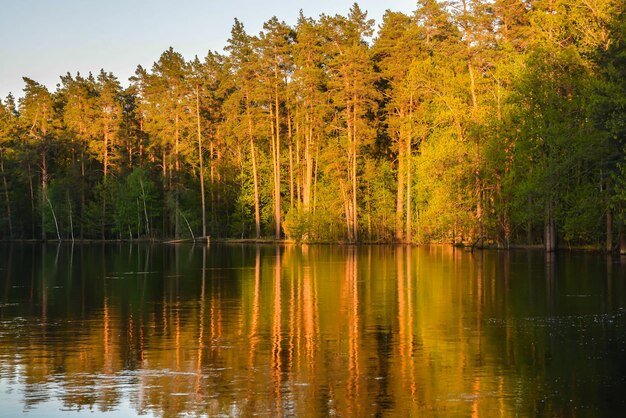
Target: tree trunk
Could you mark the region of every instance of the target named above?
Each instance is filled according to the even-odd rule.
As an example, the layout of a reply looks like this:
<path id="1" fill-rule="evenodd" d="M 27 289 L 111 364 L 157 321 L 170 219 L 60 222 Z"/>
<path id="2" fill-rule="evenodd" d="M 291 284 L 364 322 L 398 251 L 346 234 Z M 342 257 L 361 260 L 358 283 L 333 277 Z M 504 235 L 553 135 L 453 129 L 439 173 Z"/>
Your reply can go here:
<path id="1" fill-rule="evenodd" d="M 406 178 L 405 169 L 405 147 L 402 141 L 403 137 L 402 120 L 404 116 L 403 110 L 401 108 L 399 115 L 401 122 L 401 126 L 398 141 L 398 159 L 397 182 L 396 207 L 395 222 L 395 240 L 401 242 L 404 238 L 404 233 L 403 228 L 405 219 L 404 218 L 404 197 L 406 192 L 404 183 Z"/>
<path id="2" fill-rule="evenodd" d="M 80 186 L 81 190 L 81 196 L 80 219 L 80 238 L 83 239 L 84 235 L 85 205 L 86 201 L 85 192 L 85 182 L 86 184 L 85 175 L 84 148 L 84 143 L 81 146 L 81 182 Z"/>
<path id="3" fill-rule="evenodd" d="M 175 226 L 174 235 L 177 240 L 180 236 L 180 222 L 179 199 L 179 187 L 178 187 L 180 171 L 179 144 L 179 119 L 178 110 L 176 107 L 175 112 L 175 156 L 174 154 L 175 160 L 174 170 L 175 172 L 173 180 L 173 187 L 175 199 L 175 211 L 174 215 L 175 221 Z"/>
<path id="4" fill-rule="evenodd" d="M 613 219 L 612 212 L 610 207 L 607 208 L 606 221 L 606 251 L 610 253 L 613 249 Z"/>
<path id="5" fill-rule="evenodd" d="M 103 172 L 103 200 L 102 207 L 101 226 L 102 230 L 101 232 L 101 236 L 104 241 L 105 237 L 105 231 L 106 205 L 107 178 L 108 156 L 108 138 L 109 134 L 107 125 L 105 123 L 104 134 L 104 158 L 103 165 L 104 163 Z"/>
<path id="6" fill-rule="evenodd" d="M 483 226 L 483 217 L 482 186 L 480 160 L 480 138 L 479 134 L 475 134 L 474 148 L 475 154 L 475 168 L 474 172 L 475 182 L 475 188 L 474 193 L 476 197 L 476 218 L 478 225 L 478 246 L 482 248 L 484 235 Z M 471 44 L 472 40 L 471 34 L 468 25 L 465 29 L 465 35 L 467 59 L 467 66 L 470 83 L 470 92 L 472 103 L 472 124 L 478 125 L 478 105 L 475 78 L 472 60 Z M 469 13 L 466 0 L 462 0 L 463 15 L 467 17 Z"/>
<path id="7" fill-rule="evenodd" d="M 143 209 L 146 225 L 146 232 L 147 236 L 150 236 L 150 229 L 149 220 L 147 212 L 146 198 L 145 191 L 142 179 L 140 178 L 139 180 L 142 194 L 141 194 L 143 205 Z"/>
<path id="8" fill-rule="evenodd" d="M 367 202 L 367 229 L 368 241 L 372 243 L 372 225 L 371 204 L 372 196 L 371 187 L 371 183 L 372 182 L 368 181 L 368 194 L 369 196 Z"/>
<path id="9" fill-rule="evenodd" d="M 144 147 L 143 128 L 143 119 L 140 115 L 139 122 L 139 166 L 143 166 Z"/>
<path id="10" fill-rule="evenodd" d="M 67 192 L 66 196 L 68 204 L 69 211 L 69 215 L 70 231 L 72 243 L 73 243 L 75 239 L 74 235 L 73 224 L 73 220 L 72 207 L 69 192 Z"/>
<path id="11" fill-rule="evenodd" d="M 254 143 L 252 120 L 250 112 L 250 102 L 248 92 L 246 92 L 246 112 L 248 123 L 248 134 L 250 145 L 251 159 L 253 171 L 254 195 L 255 217 L 255 233 L 256 239 L 260 239 L 261 235 L 260 222 L 260 215 L 259 190 L 255 148 Z"/>
<path id="12" fill-rule="evenodd" d="M 4 167 L 4 158 L 3 155 L 0 159 L 0 170 L 2 175 L 4 192 L 5 198 L 5 202 L 7 214 L 8 225 L 9 233 L 9 237 L 13 239 L 13 234 L 12 219 L 10 199 L 8 188 L 8 184 Z"/>
<path id="13" fill-rule="evenodd" d="M 308 126 L 308 132 L 305 136 L 305 175 L 303 191 L 303 201 L 306 212 L 310 211 L 312 193 L 313 175 L 313 155 L 312 144 L 313 130 L 312 126 Z M 308 123 L 311 123 L 310 119 Z"/>
<path id="14" fill-rule="evenodd" d="M 411 93 L 409 107 L 409 122 L 408 133 L 405 144 L 406 148 L 405 156 L 406 162 L 405 161 L 406 181 L 406 222 L 405 231 L 406 235 L 405 242 L 410 243 L 412 242 L 412 236 L 411 191 L 411 183 L 412 179 L 411 172 L 412 167 L 411 160 L 412 153 L 413 117 L 413 95 Z"/>
<path id="15" fill-rule="evenodd" d="M 35 210 L 35 201 L 34 190 L 33 179 L 30 164 L 31 162 L 27 163 L 27 167 L 29 186 L 30 197 L 31 209 L 31 238 L 35 239 L 35 219 L 36 215 Z"/>
<path id="16" fill-rule="evenodd" d="M 46 195 L 45 198 L 50 208 L 53 218 L 55 224 L 55 228 L 57 233 L 57 237 L 59 242 L 61 241 L 61 239 L 58 222 L 57 221 L 56 215 L 54 211 L 53 207 L 50 200 Z"/>
<path id="17" fill-rule="evenodd" d="M 353 148 L 352 171 L 352 193 L 353 227 L 353 237 L 355 242 L 358 241 L 358 225 L 357 202 L 357 171 L 358 141 L 357 130 L 356 126 L 357 122 L 357 98 L 356 93 L 353 96 Z"/>
<path id="18" fill-rule="evenodd" d="M 104 240 L 106 231 L 105 230 L 105 223 L 107 207 L 107 201 L 106 197 L 108 186 L 106 176 L 103 181 L 103 193 L 102 200 L 103 198 L 102 206 L 101 227 L 102 231 L 101 232 L 101 236 L 102 240 Z"/>
<path id="19" fill-rule="evenodd" d="M 103 158 L 103 173 L 105 179 L 107 177 L 108 163 L 108 150 L 109 134 L 108 125 L 105 121 L 104 127 L 103 138 L 104 143 Z"/>
<path id="20" fill-rule="evenodd" d="M 351 215 L 349 199 L 347 194 L 346 189 L 342 180 L 340 180 L 340 187 L 342 194 L 344 204 L 344 208 L 346 220 L 346 224 L 348 231 L 348 237 L 349 241 L 352 241 L 351 226 L 352 226 L 351 221 Z"/>
<path id="21" fill-rule="evenodd" d="M 316 150 L 315 165 L 313 177 L 313 189 L 312 187 L 313 199 L 312 210 L 314 214 L 317 206 L 317 186 L 319 166 L 320 141 L 319 134 L 317 134 L 316 141 Z"/>
<path id="22" fill-rule="evenodd" d="M 274 205 L 275 227 L 275 237 L 277 240 L 281 238 L 280 195 L 280 125 L 278 87 L 276 83 L 275 90 L 275 144 L 274 151 L 275 155 L 274 162 Z"/>
<path id="23" fill-rule="evenodd" d="M 214 151 L 214 146 L 213 139 L 211 139 L 210 144 L 209 156 L 210 158 L 210 181 L 211 189 L 210 187 L 211 195 L 211 233 L 213 234 L 217 233 L 217 209 L 216 204 L 219 206 L 221 202 L 220 199 L 220 195 L 219 182 L 217 187 L 217 202 L 216 199 L 215 170 Z M 219 142 L 219 131 L 218 129 L 217 137 Z M 219 163 L 219 156 L 218 161 Z"/>
<path id="24" fill-rule="evenodd" d="M 199 87 L 200 86 L 196 85 L 196 108 L 197 130 L 198 149 L 199 167 L 200 181 L 201 199 L 202 221 L 202 235 L 203 239 L 207 236 L 206 225 L 206 217 L 205 194 L 203 162 L 202 140 L 200 120 L 199 103 Z"/>
<path id="25" fill-rule="evenodd" d="M 626 255 L 626 233 L 625 233 L 622 231 L 620 231 L 619 238 L 619 251 L 620 255 Z"/>
<path id="26" fill-rule="evenodd" d="M 288 140 L 289 162 L 289 175 L 290 197 L 290 209 L 293 210 L 294 208 L 294 198 L 295 194 L 294 185 L 294 169 L 293 146 L 293 139 L 292 132 L 291 115 L 289 111 L 287 113 L 288 135 Z"/>
<path id="27" fill-rule="evenodd" d="M 353 145 L 354 140 L 353 135 L 354 134 L 352 126 L 353 119 L 350 100 L 346 100 L 346 127 L 349 147 L 348 152 L 348 160 L 347 175 L 349 184 L 348 188 L 351 188 L 352 180 L 352 162 L 354 158 Z M 346 215 L 346 219 L 348 231 L 348 240 L 351 242 L 356 239 L 353 234 L 352 221 L 352 213 L 349 192 L 344 190 L 342 194 L 344 195 L 344 204 Z M 349 90 L 349 84 L 346 79 L 346 90 Z"/>
<path id="28" fill-rule="evenodd" d="M 162 206 L 162 231 L 163 237 L 170 233 L 169 228 L 168 206 L 167 202 L 168 190 L 168 173 L 167 148 L 167 144 L 165 141 L 162 146 L 162 193 L 165 200 Z"/>
<path id="29" fill-rule="evenodd" d="M 42 241 L 46 242 L 46 215 L 45 202 L 47 198 L 47 186 L 48 180 L 46 151 L 45 148 L 42 152 L 42 186 L 41 209 L 41 235 Z"/>
<path id="30" fill-rule="evenodd" d="M 544 241 L 545 251 L 549 253 L 556 251 L 556 231 L 554 219 L 549 218 L 545 225 Z"/>
<path id="31" fill-rule="evenodd" d="M 295 191 L 296 195 L 295 199 L 298 204 L 303 202 L 302 188 L 303 182 L 302 172 L 301 153 L 302 146 L 301 143 L 301 133 L 299 115 L 299 107 L 296 102 L 295 109 L 295 120 L 294 118 L 295 126 L 295 153 L 294 164 L 295 186 L 296 190 Z"/>

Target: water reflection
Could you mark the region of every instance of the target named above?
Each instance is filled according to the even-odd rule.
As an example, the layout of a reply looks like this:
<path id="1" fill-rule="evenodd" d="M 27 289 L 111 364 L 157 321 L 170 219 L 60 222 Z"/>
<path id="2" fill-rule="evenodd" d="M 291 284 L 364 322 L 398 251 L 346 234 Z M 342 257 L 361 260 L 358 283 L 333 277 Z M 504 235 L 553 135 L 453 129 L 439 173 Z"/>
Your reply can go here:
<path id="1" fill-rule="evenodd" d="M 541 252 L 470 253 L 447 247 L 351 247 L 310 246 L 296 247 L 255 246 L 63 245 L 28 246 L 0 245 L 0 404 L 14 407 L 9 416 L 26 410 L 46 416 L 80 410 L 171 416 L 183 414 L 241 416 L 385 416 L 457 415 L 474 416 L 611 414 L 624 406 L 621 394 L 626 387 L 626 311 L 625 264 L 595 255 L 560 255 L 546 260 Z"/>

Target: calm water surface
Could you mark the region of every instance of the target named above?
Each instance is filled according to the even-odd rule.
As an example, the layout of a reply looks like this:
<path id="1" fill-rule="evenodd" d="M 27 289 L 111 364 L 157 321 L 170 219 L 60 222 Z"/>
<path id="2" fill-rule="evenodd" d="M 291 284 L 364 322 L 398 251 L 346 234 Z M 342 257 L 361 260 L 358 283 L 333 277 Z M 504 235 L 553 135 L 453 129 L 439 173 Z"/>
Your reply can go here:
<path id="1" fill-rule="evenodd" d="M 223 416 L 616 416 L 626 408 L 626 260 L 598 255 L 563 253 L 548 259 L 542 252 L 522 251 L 473 253 L 440 246 L 427 248 L 311 246 L 302 248 L 266 246 L 64 245 L 0 245 L 0 416 Z"/>

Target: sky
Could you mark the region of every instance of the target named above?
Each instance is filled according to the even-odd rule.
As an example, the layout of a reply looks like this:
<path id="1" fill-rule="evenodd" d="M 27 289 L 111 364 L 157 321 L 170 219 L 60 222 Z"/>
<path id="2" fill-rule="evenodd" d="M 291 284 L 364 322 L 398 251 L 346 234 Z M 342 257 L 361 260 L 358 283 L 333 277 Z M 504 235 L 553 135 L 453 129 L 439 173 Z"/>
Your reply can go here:
<path id="1" fill-rule="evenodd" d="M 234 18 L 239 18 L 249 34 L 259 34 L 264 22 L 274 16 L 289 24 L 295 24 L 301 9 L 306 17 L 318 18 L 320 14 L 347 14 L 354 0 L 182 0 L 177 1 L 163 0 L 0 0 L 0 98 L 5 98 L 10 92 L 17 97 L 23 96 L 23 76 L 29 77 L 53 90 L 60 81 L 60 76 L 67 73 L 96 74 L 102 69 L 115 75 L 123 85 L 128 85 L 128 79 L 139 64 L 148 69 L 169 46 L 189 60 L 197 56 L 203 59 L 209 50 L 222 52 L 230 33 Z M 416 8 L 416 0 L 359 0 L 359 5 L 379 25 L 386 9 L 410 13 Z"/>

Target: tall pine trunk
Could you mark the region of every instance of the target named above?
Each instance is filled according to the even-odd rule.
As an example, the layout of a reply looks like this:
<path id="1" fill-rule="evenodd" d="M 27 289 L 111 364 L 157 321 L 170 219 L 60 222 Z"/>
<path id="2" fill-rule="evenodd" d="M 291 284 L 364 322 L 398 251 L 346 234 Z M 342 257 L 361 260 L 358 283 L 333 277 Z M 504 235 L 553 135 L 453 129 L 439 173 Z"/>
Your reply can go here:
<path id="1" fill-rule="evenodd" d="M 555 222 L 553 216 L 553 212 L 552 208 L 553 206 L 550 200 L 546 206 L 546 212 L 544 228 L 544 248 L 547 253 L 553 253 L 556 249 L 556 229 Z"/>
<path id="2" fill-rule="evenodd" d="M 309 122 L 308 132 L 305 135 L 305 169 L 303 191 L 303 201 L 305 209 L 307 212 L 311 210 L 311 203 L 313 179 L 313 152 L 312 147 L 313 129 L 311 120 L 308 114 Z"/>
<path id="3" fill-rule="evenodd" d="M 249 136 L 251 158 L 253 173 L 254 196 L 255 218 L 255 235 L 256 239 L 260 239 L 261 235 L 260 222 L 260 205 L 257 162 L 256 161 L 256 153 L 254 143 L 253 129 L 250 105 L 249 93 L 246 90 L 246 113 L 248 124 L 248 138 Z"/>
<path id="4" fill-rule="evenodd" d="M 352 205 L 353 235 L 354 241 L 358 241 L 358 226 L 357 203 L 357 155 L 358 151 L 357 144 L 357 127 L 356 129 L 357 121 L 357 100 L 356 91 L 353 94 L 353 109 L 352 107 L 353 115 L 353 142 L 352 146 L 353 150 L 352 167 Z"/>
<path id="5" fill-rule="evenodd" d="M 175 226 L 174 235 L 177 240 L 180 236 L 180 221 L 179 198 L 179 184 L 180 168 L 179 145 L 179 122 L 178 107 L 175 110 L 175 157 L 173 189 L 174 193 L 175 201 L 175 211 L 174 215 L 175 221 Z"/>
<path id="6" fill-rule="evenodd" d="M 281 239 L 281 227 L 280 198 L 281 200 L 280 191 L 280 115 L 278 85 L 278 63 L 275 64 L 275 98 L 274 102 L 275 110 L 275 145 L 274 150 L 275 154 L 274 165 L 274 193 L 275 199 L 274 203 L 275 229 L 275 239 Z"/>
<path id="7" fill-rule="evenodd" d="M 30 162 L 28 162 L 27 165 L 28 180 L 29 186 L 29 191 L 31 207 L 31 238 L 35 239 L 35 219 L 36 215 L 35 202 L 35 195 L 33 181 L 33 177 Z"/>
<path id="8" fill-rule="evenodd" d="M 405 185 L 404 186 L 405 178 L 405 148 L 403 142 L 403 129 L 402 124 L 398 135 L 398 158 L 397 181 L 395 227 L 395 240 L 401 242 L 404 238 L 404 232 L 403 228 L 404 224 L 404 207 Z M 404 116 L 404 112 L 401 108 L 398 114 L 402 122 Z"/>
<path id="9" fill-rule="evenodd" d="M 294 199 L 295 195 L 294 184 L 294 169 L 293 146 L 293 139 L 291 119 L 291 115 L 289 111 L 287 113 L 288 135 L 288 141 L 289 163 L 289 176 L 290 198 L 290 209 L 293 210 L 294 208 Z"/>
<path id="10" fill-rule="evenodd" d="M 41 235 L 42 241 L 46 242 L 46 207 L 47 191 L 48 179 L 47 162 L 45 144 L 42 153 L 42 176 L 41 180 L 42 184 L 41 209 Z"/>
<path id="11" fill-rule="evenodd" d="M 411 204 L 411 167 L 412 139 L 413 131 L 412 127 L 413 119 L 413 96 L 411 93 L 409 105 L 409 122 L 408 133 L 405 144 L 406 148 L 405 156 L 406 162 L 405 161 L 406 167 L 405 166 L 406 174 L 406 223 L 405 230 L 406 236 L 405 240 L 408 244 L 412 241 Z"/>
<path id="12" fill-rule="evenodd" d="M 348 100 L 346 104 L 346 113 L 347 131 L 349 148 L 348 153 L 348 175 L 349 187 L 351 187 L 352 181 L 352 162 L 354 158 L 353 146 L 354 138 L 353 140 L 352 115 L 350 101 Z M 352 220 L 353 212 L 351 206 L 351 201 L 349 191 L 344 191 L 343 195 L 344 195 L 346 217 L 346 221 L 348 230 L 348 240 L 351 242 L 357 240 L 353 233 L 353 224 Z"/>
<path id="13" fill-rule="evenodd" d="M 206 226 L 206 214 L 205 195 L 204 174 L 203 163 L 202 140 L 200 118 L 200 113 L 199 109 L 200 105 L 199 98 L 199 87 L 200 86 L 196 85 L 196 109 L 197 129 L 198 151 L 199 166 L 200 182 L 201 200 L 202 222 L 202 238 L 205 239 L 207 235 Z"/>
<path id="14" fill-rule="evenodd" d="M 483 192 L 482 187 L 480 159 L 480 136 L 476 132 L 474 142 L 474 157 L 475 161 L 474 176 L 475 185 L 474 194 L 476 197 L 476 220 L 478 224 L 478 238 L 477 242 L 480 249 L 483 245 L 484 228 L 483 223 Z M 472 122 L 475 126 L 478 125 L 478 105 L 474 70 L 472 62 L 472 55 L 471 46 L 472 38 L 468 25 L 465 30 L 465 35 L 467 59 L 467 67 L 470 84 L 470 92 L 472 104 Z M 466 17 L 468 14 L 467 1 L 463 0 L 462 4 L 463 8 L 463 13 Z"/>
<path id="15" fill-rule="evenodd" d="M 106 195 L 108 186 L 107 182 L 108 166 L 108 158 L 109 136 L 109 128 L 108 123 L 105 122 L 104 127 L 104 140 L 103 179 L 103 188 L 102 205 L 101 228 L 101 237 L 104 241 L 106 232 L 105 229 L 106 225 L 105 225 L 107 202 Z"/>

